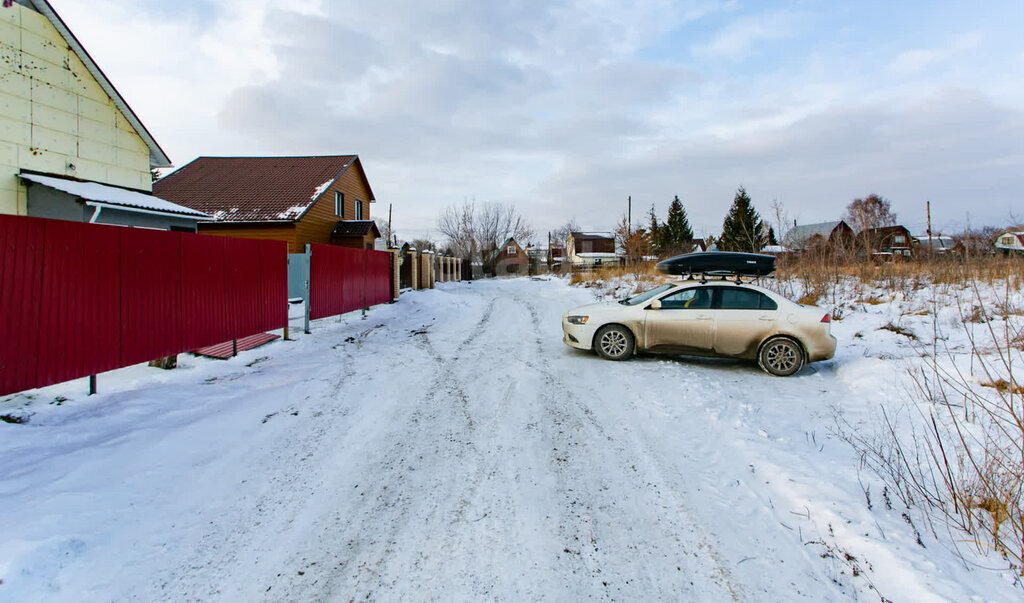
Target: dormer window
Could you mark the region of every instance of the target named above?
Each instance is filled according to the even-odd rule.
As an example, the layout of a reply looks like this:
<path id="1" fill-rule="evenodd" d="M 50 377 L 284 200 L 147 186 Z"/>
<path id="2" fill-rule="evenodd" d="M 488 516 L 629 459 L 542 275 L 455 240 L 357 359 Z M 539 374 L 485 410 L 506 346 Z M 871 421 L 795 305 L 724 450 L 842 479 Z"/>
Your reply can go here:
<path id="1" fill-rule="evenodd" d="M 335 213 L 339 218 L 344 218 L 344 193 L 335 190 Z"/>
<path id="2" fill-rule="evenodd" d="M 507 254 L 510 255 L 516 255 L 516 247 L 513 245 L 509 245 L 507 248 Z"/>

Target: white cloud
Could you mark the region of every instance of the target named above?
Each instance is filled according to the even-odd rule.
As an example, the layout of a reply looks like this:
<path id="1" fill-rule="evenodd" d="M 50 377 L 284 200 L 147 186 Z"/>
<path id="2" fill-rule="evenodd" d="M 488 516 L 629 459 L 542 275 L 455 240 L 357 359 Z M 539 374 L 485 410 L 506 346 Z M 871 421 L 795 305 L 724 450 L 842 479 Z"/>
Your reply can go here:
<path id="1" fill-rule="evenodd" d="M 799 23 L 796 15 L 776 12 L 739 18 L 717 32 L 708 43 L 693 45 L 692 51 L 695 56 L 705 58 L 740 58 L 751 53 L 755 45 L 761 42 L 786 39 L 794 36 Z"/>
<path id="2" fill-rule="evenodd" d="M 948 42 L 929 48 L 897 37 L 883 46 L 861 41 L 868 27 L 819 7 L 816 12 L 751 14 L 735 3 L 651 1 L 626 5 L 610 0 L 528 0 L 516 3 L 376 1 L 289 2 L 254 0 L 174 4 L 104 0 L 81 5 L 66 0 L 56 8 L 179 166 L 201 154 L 360 154 L 378 199 L 375 216 L 394 203 L 396 229 L 402 237 L 426 234 L 443 206 L 470 199 L 514 202 L 526 210 L 541 233 L 574 215 L 589 228 L 608 229 L 624 213 L 626 196 L 633 195 L 635 217 L 653 201 L 662 212 L 673 195 L 680 194 L 698 231 L 716 234 L 737 186 L 744 184 L 763 213 L 776 196 L 802 221 L 834 218 L 852 197 L 878 191 L 900 206 L 928 197 L 941 220 L 960 217 L 959 199 L 985 199 L 971 208 L 997 219 L 1021 188 L 1022 133 L 1018 83 L 1024 69 L 1021 47 L 980 27 L 964 32 L 960 23 L 919 34 Z"/>

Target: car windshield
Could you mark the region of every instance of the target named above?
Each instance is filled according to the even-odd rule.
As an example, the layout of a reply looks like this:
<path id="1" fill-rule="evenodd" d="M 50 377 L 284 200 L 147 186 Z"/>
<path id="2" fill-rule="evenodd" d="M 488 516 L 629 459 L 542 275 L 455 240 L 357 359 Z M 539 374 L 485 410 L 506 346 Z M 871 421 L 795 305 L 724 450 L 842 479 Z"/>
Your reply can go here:
<path id="1" fill-rule="evenodd" d="M 676 286 L 672 283 L 668 283 L 619 302 L 624 305 L 634 306 L 643 303 L 660 294 Z"/>

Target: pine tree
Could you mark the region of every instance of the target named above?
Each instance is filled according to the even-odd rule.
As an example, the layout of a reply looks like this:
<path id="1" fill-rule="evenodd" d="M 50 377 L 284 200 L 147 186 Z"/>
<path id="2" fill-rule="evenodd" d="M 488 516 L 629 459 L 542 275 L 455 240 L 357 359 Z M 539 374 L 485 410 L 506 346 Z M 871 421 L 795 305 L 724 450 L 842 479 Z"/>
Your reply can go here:
<path id="1" fill-rule="evenodd" d="M 723 224 L 723 231 L 718 243 L 718 249 L 724 251 L 758 252 L 766 245 L 767 240 L 765 224 L 753 207 L 751 200 L 747 194 L 745 188 L 741 186 L 735 195 L 733 204 Z"/>
<path id="2" fill-rule="evenodd" d="M 659 224 L 656 214 L 654 204 L 652 204 L 649 213 L 650 223 L 647 230 L 652 252 L 656 255 L 660 255 L 662 250 L 662 241 L 664 226 Z"/>
<path id="3" fill-rule="evenodd" d="M 688 221 L 686 212 L 678 196 L 675 196 L 669 207 L 667 220 L 664 226 L 663 243 L 665 250 L 674 253 L 688 252 L 693 239 L 693 233 Z"/>
<path id="4" fill-rule="evenodd" d="M 775 246 L 779 245 L 778 241 L 773 228 L 769 227 L 768 231 L 767 242 L 768 245 Z"/>

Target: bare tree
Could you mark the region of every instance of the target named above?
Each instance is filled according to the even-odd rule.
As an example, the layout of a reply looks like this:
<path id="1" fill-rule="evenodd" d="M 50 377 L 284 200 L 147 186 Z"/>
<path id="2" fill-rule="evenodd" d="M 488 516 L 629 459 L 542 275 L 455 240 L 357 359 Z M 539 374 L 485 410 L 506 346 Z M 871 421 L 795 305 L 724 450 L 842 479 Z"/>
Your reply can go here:
<path id="1" fill-rule="evenodd" d="M 376 216 L 373 220 L 381 234 L 381 236 L 389 247 L 394 243 L 393 238 L 394 233 L 391 230 L 387 220 Z"/>
<path id="2" fill-rule="evenodd" d="M 628 264 L 635 266 L 641 266 L 646 257 L 653 255 L 650 237 L 645 228 L 631 228 L 627 217 L 623 216 L 615 230 L 616 247 L 623 250 Z"/>
<path id="3" fill-rule="evenodd" d="M 776 197 L 771 204 L 772 219 L 774 218 L 775 233 L 777 240 L 777 244 L 781 244 L 789 230 L 789 217 L 782 203 Z"/>
<path id="4" fill-rule="evenodd" d="M 848 224 L 858 232 L 862 233 L 866 230 L 896 225 L 896 214 L 892 212 L 890 201 L 876 194 L 871 194 L 866 197 L 854 199 L 847 207 L 847 212 L 845 218 Z"/>
<path id="5" fill-rule="evenodd" d="M 570 218 L 566 223 L 551 232 L 551 240 L 560 247 L 564 247 L 567 242 L 569 234 L 573 232 L 580 232 L 582 229 L 575 219 L 576 218 Z"/>
<path id="6" fill-rule="evenodd" d="M 533 237 L 533 230 L 513 204 L 491 202 L 478 205 L 474 202 L 465 202 L 460 205 L 448 206 L 438 218 L 438 228 L 447 239 L 446 243 L 453 253 L 487 264 L 493 252 L 510 237 L 514 238 L 519 242 L 524 243 Z"/>

